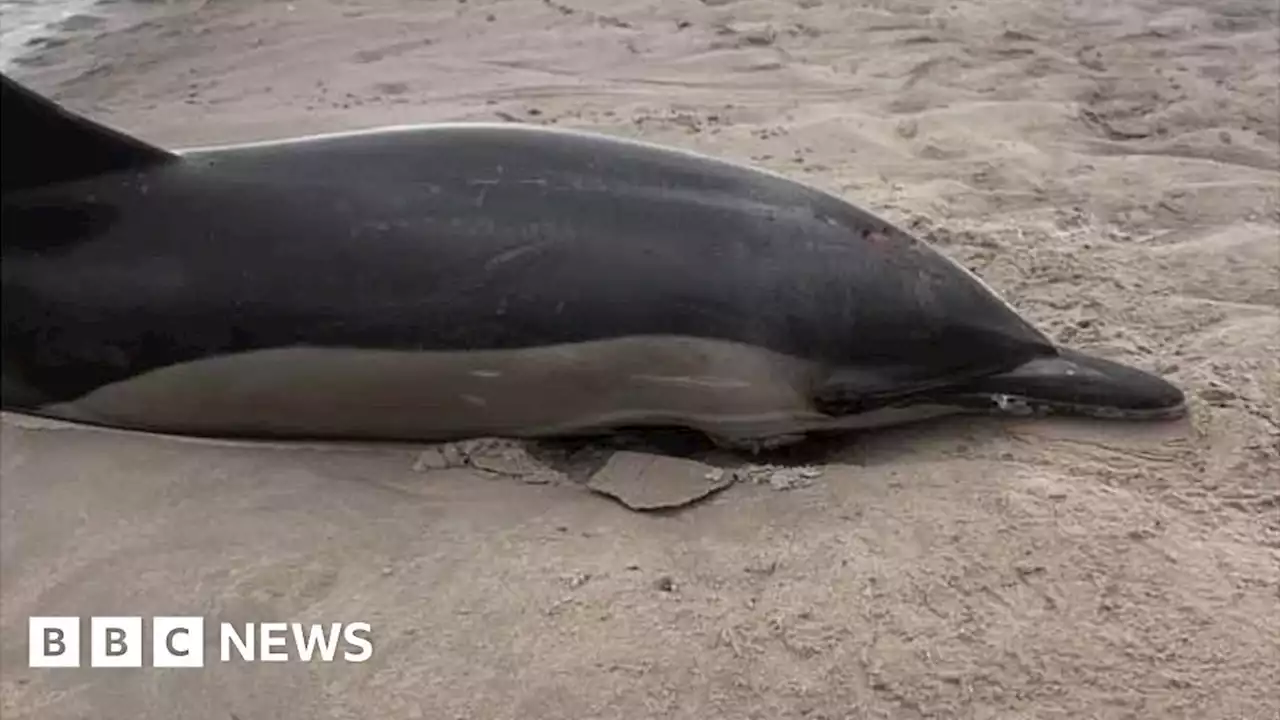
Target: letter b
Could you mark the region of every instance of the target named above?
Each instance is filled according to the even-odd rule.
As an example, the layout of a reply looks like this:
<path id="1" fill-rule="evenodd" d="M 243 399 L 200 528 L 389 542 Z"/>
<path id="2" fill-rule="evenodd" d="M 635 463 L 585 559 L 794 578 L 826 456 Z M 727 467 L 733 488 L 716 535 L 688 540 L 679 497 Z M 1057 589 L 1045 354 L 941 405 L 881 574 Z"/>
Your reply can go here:
<path id="1" fill-rule="evenodd" d="M 78 617 L 29 617 L 29 666 L 33 668 L 80 667 L 80 649 L 79 636 L 80 622 Z"/>
<path id="2" fill-rule="evenodd" d="M 92 617 L 91 622 L 91 667 L 142 667 L 142 617 Z"/>

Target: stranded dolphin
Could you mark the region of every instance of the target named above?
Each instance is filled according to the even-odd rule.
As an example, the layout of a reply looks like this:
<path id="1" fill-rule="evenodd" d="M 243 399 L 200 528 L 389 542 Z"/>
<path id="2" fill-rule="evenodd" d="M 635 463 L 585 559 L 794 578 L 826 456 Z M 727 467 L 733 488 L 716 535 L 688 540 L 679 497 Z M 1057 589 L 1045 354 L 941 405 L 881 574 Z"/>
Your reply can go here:
<path id="1" fill-rule="evenodd" d="M 162 149 L 77 115 L 5 77 L 3 81 L 3 408 L 117 428 L 213 437 L 441 440 L 484 435 L 531 437 L 603 432 L 624 426 L 685 426 L 732 445 L 780 443 L 812 431 L 878 426 L 951 413 L 1057 414 L 1129 419 L 1173 418 L 1184 414 L 1184 393 L 1164 380 L 1131 367 L 1056 346 L 975 276 L 905 231 L 836 197 L 777 175 L 684 151 L 592 134 L 509 124 L 451 124 L 378 130 L 184 151 Z"/>

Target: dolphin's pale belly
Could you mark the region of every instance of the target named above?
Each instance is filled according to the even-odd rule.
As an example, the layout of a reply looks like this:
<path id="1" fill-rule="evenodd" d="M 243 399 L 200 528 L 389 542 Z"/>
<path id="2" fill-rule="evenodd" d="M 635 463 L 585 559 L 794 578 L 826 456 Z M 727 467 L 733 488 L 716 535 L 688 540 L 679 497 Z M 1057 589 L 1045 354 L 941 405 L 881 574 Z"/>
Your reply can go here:
<path id="1" fill-rule="evenodd" d="M 953 412 L 950 408 L 920 406 L 838 419 L 817 413 L 810 402 L 809 390 L 826 369 L 817 364 L 750 345 L 703 338 L 647 336 L 508 350 L 460 351 L 399 351 L 294 347 L 235 354 L 170 366 L 100 388 L 73 401 L 41 408 L 44 413 L 67 419 L 163 432 L 205 434 L 442 440 L 471 435 L 537 436 L 597 431 L 624 425 L 686 425 L 726 439 L 755 439 L 819 429 L 887 425 Z"/>

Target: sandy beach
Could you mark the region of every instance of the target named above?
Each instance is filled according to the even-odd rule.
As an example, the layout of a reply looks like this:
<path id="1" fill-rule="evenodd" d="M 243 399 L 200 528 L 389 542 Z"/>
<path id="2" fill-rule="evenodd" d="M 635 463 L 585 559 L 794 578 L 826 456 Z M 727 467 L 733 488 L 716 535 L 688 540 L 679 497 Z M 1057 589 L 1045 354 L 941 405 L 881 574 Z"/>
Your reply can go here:
<path id="1" fill-rule="evenodd" d="M 1274 0 L 1066 0 L 875 0 L 676 0 L 204 1 L 104 5 L 102 22 L 76 23 L 15 61 L 8 73 L 76 110 L 167 147 L 187 147 L 390 125 L 472 120 L 533 122 L 661 142 L 770 168 L 836 193 L 916 232 L 977 273 L 1056 341 L 1161 373 L 1186 389 L 1192 409 L 1184 421 L 1150 424 L 954 419 L 862 434 L 806 451 L 818 471 L 797 482 L 741 482 L 681 511 L 640 514 L 584 487 L 583 476 L 608 450 L 530 444 L 520 464 L 501 462 L 524 445 L 474 445 L 471 463 L 435 462 L 451 452 L 425 447 L 297 447 L 188 441 L 55 425 L 6 414 L 0 439 L 0 718 L 201 720 L 683 718 L 846 720 L 873 718 L 1273 720 L 1280 717 L 1280 12 Z M 375 653 L 366 663 L 208 663 L 203 669 L 32 669 L 27 666 L 28 616 L 195 615 L 226 621 L 370 622 Z"/>

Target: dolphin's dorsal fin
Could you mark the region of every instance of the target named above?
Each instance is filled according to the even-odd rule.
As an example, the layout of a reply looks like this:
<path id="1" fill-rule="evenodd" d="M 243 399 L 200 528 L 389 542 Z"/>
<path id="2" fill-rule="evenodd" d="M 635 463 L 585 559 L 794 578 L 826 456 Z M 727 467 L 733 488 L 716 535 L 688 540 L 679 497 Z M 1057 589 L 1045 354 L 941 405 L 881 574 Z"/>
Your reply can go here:
<path id="1" fill-rule="evenodd" d="M 82 117 L 23 86 L 5 75 L 0 75 L 2 82 L 0 98 L 0 190 L 5 193 L 117 171 L 175 161 L 177 155 Z"/>

